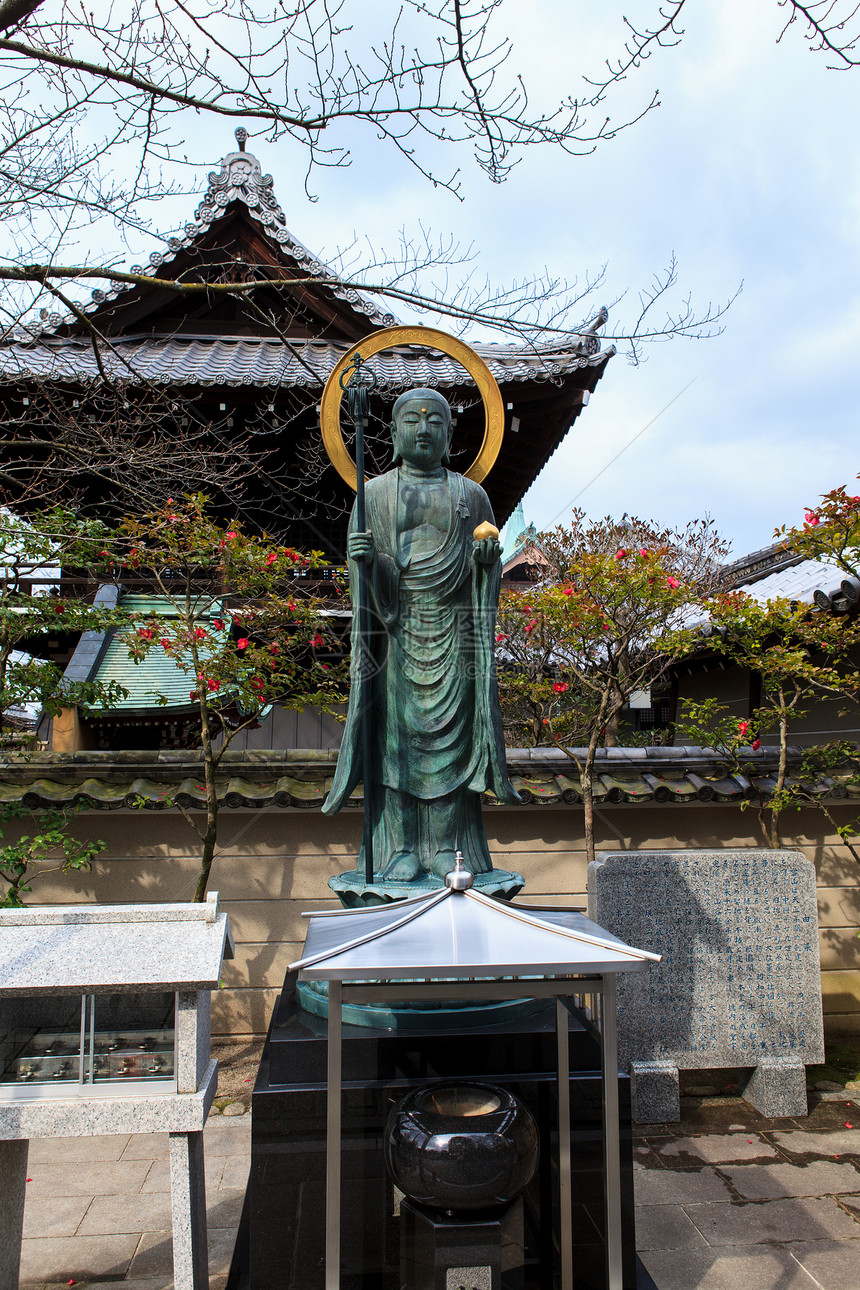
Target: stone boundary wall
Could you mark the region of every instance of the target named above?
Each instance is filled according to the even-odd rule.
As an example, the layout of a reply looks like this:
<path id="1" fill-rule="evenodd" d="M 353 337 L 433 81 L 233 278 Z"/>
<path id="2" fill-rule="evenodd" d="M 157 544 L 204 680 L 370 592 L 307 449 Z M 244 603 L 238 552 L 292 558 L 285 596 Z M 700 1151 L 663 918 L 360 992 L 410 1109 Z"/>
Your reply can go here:
<path id="1" fill-rule="evenodd" d="M 237 1037 L 264 1035 L 287 965 L 301 954 L 305 928 L 302 911 L 336 906 L 325 883 L 331 875 L 353 866 L 362 828 L 362 811 L 349 810 L 330 821 L 317 810 L 271 808 L 224 811 L 221 848 L 213 866 L 210 889 L 219 891 L 236 940 L 236 959 L 223 965 L 222 990 L 213 998 L 213 1033 Z M 104 839 L 108 848 L 90 872 L 35 880 L 28 904 L 190 900 L 195 881 L 194 834 L 176 811 L 120 811 L 84 813 L 75 823 L 75 831 Z M 825 1029 L 829 1035 L 860 1033 L 860 869 L 819 812 L 812 810 L 786 816 L 783 846 L 800 848 L 816 866 Z M 524 873 L 527 885 L 521 899 L 538 903 L 586 904 L 586 870 L 581 807 L 530 806 L 485 809 L 490 848 L 499 866 Z M 754 807 L 742 812 L 735 804 L 664 805 L 645 803 L 598 807 L 597 849 L 606 850 L 743 847 L 763 845 Z M 833 805 L 836 819 L 852 817 L 857 807 Z"/>

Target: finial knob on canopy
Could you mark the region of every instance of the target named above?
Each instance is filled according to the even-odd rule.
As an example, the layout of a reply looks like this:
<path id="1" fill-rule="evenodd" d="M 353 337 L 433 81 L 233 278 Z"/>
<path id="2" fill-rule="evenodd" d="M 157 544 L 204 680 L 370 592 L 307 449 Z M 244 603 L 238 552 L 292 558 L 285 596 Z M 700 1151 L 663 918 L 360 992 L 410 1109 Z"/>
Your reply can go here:
<path id="1" fill-rule="evenodd" d="M 455 868 L 444 876 L 445 885 L 451 890 L 460 892 L 468 890 L 473 886 L 474 880 L 473 874 L 464 866 L 462 853 L 458 850 L 455 856 Z"/>

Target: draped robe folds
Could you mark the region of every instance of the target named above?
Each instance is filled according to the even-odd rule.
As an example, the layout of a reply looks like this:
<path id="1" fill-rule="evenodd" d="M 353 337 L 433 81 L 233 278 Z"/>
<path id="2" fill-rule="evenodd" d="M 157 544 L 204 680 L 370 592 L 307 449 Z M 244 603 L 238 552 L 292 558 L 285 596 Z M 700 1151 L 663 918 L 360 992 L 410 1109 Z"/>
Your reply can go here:
<path id="1" fill-rule="evenodd" d="M 332 788 L 322 809 L 327 815 L 337 812 L 363 777 L 360 732 L 363 713 L 371 724 L 375 869 L 382 871 L 395 853 L 411 852 L 426 871 L 437 853 L 462 849 L 474 871 L 492 869 L 480 814 L 480 793 L 490 789 L 503 803 L 520 801 L 508 778 L 496 680 L 494 642 L 501 564 L 481 565 L 472 559 L 474 527 L 494 517 L 483 488 L 455 472 L 445 471 L 448 517 L 447 531 L 437 546 L 402 557 L 400 538 L 406 523 L 397 467 L 367 484 L 367 527 L 374 537 L 374 555 L 369 572 L 372 666 L 362 671 L 357 611 L 353 617 L 350 701 L 345 731 Z M 350 581 L 354 612 L 358 582 L 355 563 L 350 560 Z"/>

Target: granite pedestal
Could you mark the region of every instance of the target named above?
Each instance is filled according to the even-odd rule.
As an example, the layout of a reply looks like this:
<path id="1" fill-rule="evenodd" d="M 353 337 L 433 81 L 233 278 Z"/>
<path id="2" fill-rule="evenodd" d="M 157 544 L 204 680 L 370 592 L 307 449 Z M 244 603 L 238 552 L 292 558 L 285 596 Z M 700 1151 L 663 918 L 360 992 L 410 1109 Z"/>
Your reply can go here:
<path id="1" fill-rule="evenodd" d="M 765 1116 L 794 1116 L 807 1114 L 805 1066 L 824 1060 L 815 871 L 801 852 L 746 847 L 742 849 L 620 852 L 602 854 L 589 868 L 589 916 L 627 942 L 662 954 L 662 962 L 645 974 L 631 974 L 618 980 L 618 1038 L 620 1066 L 633 1074 L 634 1118 L 641 1123 L 679 1119 L 678 1069 L 746 1068 L 752 1072 L 743 1095 Z"/>
<path id="2" fill-rule="evenodd" d="M 200 904 L 38 907 L 0 910 L 0 995 L 3 1023 L 0 1027 L 0 1290 L 14 1290 L 18 1285 L 29 1139 L 168 1132 L 169 1140 L 175 1290 L 202 1290 L 209 1285 L 203 1147 L 203 1130 L 217 1084 L 217 1062 L 210 1058 L 210 990 L 218 984 L 224 953 L 233 954 L 226 914 L 219 913 L 217 892 Z M 147 1079 L 139 1064 L 127 1058 L 136 1077 L 123 1078 L 124 1072 L 100 1079 L 96 1062 L 108 1060 L 96 1044 L 99 1036 L 127 1054 L 151 1052 L 156 1040 L 144 1038 L 162 1014 L 168 1000 L 172 1079 Z M 80 1030 L 51 1036 L 47 1054 L 62 1040 L 76 1040 L 64 1061 L 78 1073 L 52 1087 L 42 1067 L 57 1059 L 21 1057 L 41 1035 L 45 1045 L 56 1003 L 70 1000 Z M 112 1017 L 121 1029 L 96 1030 L 96 1017 Z M 135 1016 L 144 1030 L 134 1030 Z"/>
<path id="3" fill-rule="evenodd" d="M 521 1197 L 508 1206 L 503 1213 L 450 1215 L 440 1211 L 432 1211 L 405 1199 L 400 1203 L 401 1288 L 407 1290 L 501 1290 L 522 1290 L 524 1268 L 524 1234 L 523 1205 Z"/>
<path id="4" fill-rule="evenodd" d="M 342 1237 L 342 1290 L 400 1290 L 400 1199 L 387 1175 L 383 1157 L 383 1133 L 389 1110 L 407 1091 L 437 1079 L 484 1080 L 508 1089 L 525 1103 L 537 1122 L 541 1139 L 540 1165 L 524 1196 L 525 1256 L 521 1275 L 528 1290 L 550 1290 L 559 1273 L 558 1122 L 555 1015 L 553 1006 L 506 1026 L 428 1029 L 403 1033 L 348 1026 L 343 1030 Z M 326 1024 L 295 1005 L 295 978 L 289 975 L 275 1010 L 253 1096 L 252 1158 L 245 1217 L 229 1284 L 251 1290 L 322 1290 L 325 1234 Z M 572 1017 L 569 1025 L 572 1178 L 572 1224 L 577 1290 L 605 1290 L 603 1129 L 599 1045 Z M 636 1285 L 628 1079 L 619 1078 L 622 1152 L 623 1284 L 629 1290 Z"/>

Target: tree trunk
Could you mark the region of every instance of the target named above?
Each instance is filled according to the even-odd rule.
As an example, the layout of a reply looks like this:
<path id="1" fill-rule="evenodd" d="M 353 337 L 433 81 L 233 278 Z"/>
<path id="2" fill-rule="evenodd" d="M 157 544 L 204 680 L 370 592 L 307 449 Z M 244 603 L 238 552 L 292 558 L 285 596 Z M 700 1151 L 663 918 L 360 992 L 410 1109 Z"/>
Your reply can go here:
<path id="1" fill-rule="evenodd" d="M 590 768 L 583 770 L 581 777 L 581 781 L 583 798 L 586 859 L 588 865 L 595 859 L 594 830 L 594 813 L 592 789 L 592 777 Z"/>
<path id="2" fill-rule="evenodd" d="M 201 738 L 203 757 L 204 781 L 206 796 L 206 826 L 197 881 L 192 902 L 199 903 L 204 901 L 214 856 L 217 837 L 218 809 L 218 800 L 216 786 L 216 776 L 219 758 L 213 747 L 206 695 L 201 688 L 200 698 L 201 724 Z"/>
<path id="3" fill-rule="evenodd" d="M 774 795 L 775 806 L 771 807 L 769 834 L 769 845 L 776 850 L 781 846 L 781 839 L 779 823 L 781 811 L 782 795 L 787 774 L 787 745 L 788 721 L 784 701 L 779 724 L 779 754 L 776 789 Z"/>

